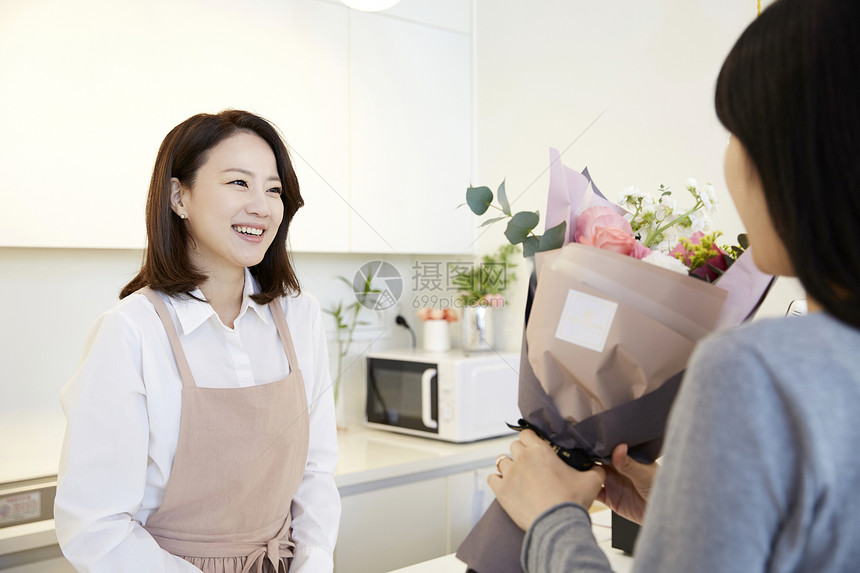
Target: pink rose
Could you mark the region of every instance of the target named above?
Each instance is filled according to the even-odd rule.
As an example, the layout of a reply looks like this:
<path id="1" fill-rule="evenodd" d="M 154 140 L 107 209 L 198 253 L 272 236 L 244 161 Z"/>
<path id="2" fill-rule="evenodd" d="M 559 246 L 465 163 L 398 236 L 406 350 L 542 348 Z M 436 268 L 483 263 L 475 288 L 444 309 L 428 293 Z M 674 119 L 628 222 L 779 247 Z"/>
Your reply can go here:
<path id="1" fill-rule="evenodd" d="M 611 226 L 599 226 L 594 228 L 590 244 L 596 247 L 625 255 L 631 254 L 637 241 L 632 235 L 617 227 Z M 584 239 L 580 239 L 580 243 L 587 244 Z"/>
<path id="2" fill-rule="evenodd" d="M 635 239 L 630 223 L 609 207 L 598 206 L 587 209 L 581 214 L 577 222 L 577 229 L 575 235 L 575 239 L 578 243 L 592 246 L 641 259 L 650 254 L 650 250 Z"/>
<path id="3" fill-rule="evenodd" d="M 632 237 L 633 233 L 632 228 L 629 222 L 621 216 L 612 208 L 603 206 L 595 206 L 584 210 L 577 219 L 577 226 L 574 237 L 574 240 L 579 243 L 593 245 L 593 237 L 596 227 L 616 227 L 625 232 Z"/>
<path id="4" fill-rule="evenodd" d="M 648 256 L 653 252 L 650 248 L 646 247 L 638 241 L 636 241 L 633 250 L 629 255 L 633 257 L 641 260 Z"/>

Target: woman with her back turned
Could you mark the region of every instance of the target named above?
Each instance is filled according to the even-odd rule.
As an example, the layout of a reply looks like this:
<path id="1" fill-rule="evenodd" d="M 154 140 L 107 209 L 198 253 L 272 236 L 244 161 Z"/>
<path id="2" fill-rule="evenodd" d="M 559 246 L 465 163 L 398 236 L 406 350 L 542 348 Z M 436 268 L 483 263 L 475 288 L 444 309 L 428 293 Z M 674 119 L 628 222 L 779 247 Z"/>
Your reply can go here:
<path id="1" fill-rule="evenodd" d="M 504 509 L 527 533 L 522 550 L 522 565 L 527 572 L 610 571 L 608 561 L 593 539 L 586 509 L 597 498 L 644 524 L 636 546 L 634 572 L 854 572 L 860 562 L 860 459 L 853 453 L 860 440 L 860 254 L 856 241 L 860 217 L 860 3 L 855 0 L 776 0 L 742 34 L 723 65 L 716 86 L 716 112 L 731 135 L 725 157 L 726 182 L 747 232 L 756 266 L 769 274 L 797 276 L 807 291 L 811 314 L 805 317 L 761 320 L 705 339 L 694 353 L 670 417 L 661 469 L 638 464 L 626 456 L 626 446 L 617 446 L 612 465 L 580 473 L 564 465 L 534 433 L 524 432 L 489 481 Z"/>
<path id="2" fill-rule="evenodd" d="M 79 370 L 63 390 L 61 400 L 68 420 L 54 511 L 58 539 L 65 556 L 78 570 L 97 572 L 280 572 L 307 573 L 330 572 L 340 513 L 339 495 L 333 477 L 337 456 L 334 410 L 324 332 L 318 302 L 300 291 L 286 246 L 289 223 L 303 202 L 286 147 L 273 125 L 252 113 L 230 110 L 216 114 L 197 114 L 175 127 L 162 142 L 156 160 L 146 207 L 148 243 L 141 272 L 121 291 L 122 302 L 99 318 L 91 332 Z"/>

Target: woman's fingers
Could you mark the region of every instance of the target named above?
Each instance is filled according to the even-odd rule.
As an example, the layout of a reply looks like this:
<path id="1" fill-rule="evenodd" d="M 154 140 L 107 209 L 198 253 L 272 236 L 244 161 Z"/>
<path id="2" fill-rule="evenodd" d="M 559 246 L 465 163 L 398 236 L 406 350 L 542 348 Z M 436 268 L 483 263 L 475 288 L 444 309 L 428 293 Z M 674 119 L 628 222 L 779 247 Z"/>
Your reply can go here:
<path id="1" fill-rule="evenodd" d="M 542 439 L 538 437 L 536 433 L 529 429 L 527 429 L 520 432 L 519 439 L 516 441 L 521 441 L 523 445 L 527 445 L 526 446 L 539 443 L 544 443 Z"/>
<path id="2" fill-rule="evenodd" d="M 506 468 L 510 469 L 511 465 L 514 463 L 511 457 L 506 455 L 497 462 L 496 466 L 498 471 L 500 475 L 504 476 Z"/>
<path id="3" fill-rule="evenodd" d="M 613 465 L 614 467 L 618 468 L 626 463 L 628 451 L 628 447 L 627 444 L 618 444 L 614 449 L 611 456 Z"/>
<path id="4" fill-rule="evenodd" d="M 613 450 L 612 457 L 613 466 L 618 473 L 626 477 L 640 490 L 649 490 L 655 477 L 657 468 L 656 464 L 642 464 L 632 459 L 628 454 L 628 448 L 626 444 L 620 444 Z"/>

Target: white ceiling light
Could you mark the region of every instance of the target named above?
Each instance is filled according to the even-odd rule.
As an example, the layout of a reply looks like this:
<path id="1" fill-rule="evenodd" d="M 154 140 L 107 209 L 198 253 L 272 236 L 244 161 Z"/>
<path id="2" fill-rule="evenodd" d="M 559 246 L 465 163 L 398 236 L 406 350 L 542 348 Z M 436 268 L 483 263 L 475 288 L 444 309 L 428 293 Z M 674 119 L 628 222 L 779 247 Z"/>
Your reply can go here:
<path id="1" fill-rule="evenodd" d="M 385 10 L 394 6 L 400 0 L 341 0 L 342 3 L 351 8 L 362 11 L 371 12 Z"/>

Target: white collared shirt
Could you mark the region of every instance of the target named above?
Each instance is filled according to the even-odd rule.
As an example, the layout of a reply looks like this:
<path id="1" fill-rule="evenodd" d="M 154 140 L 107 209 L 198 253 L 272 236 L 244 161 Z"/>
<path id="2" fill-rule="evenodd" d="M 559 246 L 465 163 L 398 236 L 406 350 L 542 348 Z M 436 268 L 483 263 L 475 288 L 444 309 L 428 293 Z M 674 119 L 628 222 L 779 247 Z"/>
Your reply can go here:
<path id="1" fill-rule="evenodd" d="M 178 442 L 182 386 L 164 327 L 144 295 L 132 294 L 100 317 L 90 331 L 79 370 L 61 392 L 61 401 L 68 423 L 61 457 L 54 515 L 58 540 L 67 559 L 80 571 L 105 572 L 189 572 L 200 571 L 189 563 L 162 550 L 142 526 L 162 503 Z M 337 458 L 336 424 L 324 329 L 318 301 L 304 294 L 280 299 L 294 343 L 310 409 L 310 444 L 305 476 L 292 502 L 293 537 L 296 547 L 291 569 L 292 573 L 332 572 L 332 555 L 340 519 L 340 500 L 333 476 Z M 243 387 L 280 380 L 289 373 L 288 361 L 268 306 L 255 303 L 249 296 L 256 291 L 256 283 L 246 268 L 242 307 L 232 329 L 224 325 L 208 303 L 185 297 L 164 297 L 198 387 Z M 204 300 L 199 288 L 192 294 Z"/>

